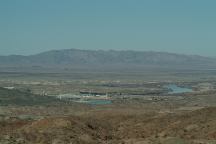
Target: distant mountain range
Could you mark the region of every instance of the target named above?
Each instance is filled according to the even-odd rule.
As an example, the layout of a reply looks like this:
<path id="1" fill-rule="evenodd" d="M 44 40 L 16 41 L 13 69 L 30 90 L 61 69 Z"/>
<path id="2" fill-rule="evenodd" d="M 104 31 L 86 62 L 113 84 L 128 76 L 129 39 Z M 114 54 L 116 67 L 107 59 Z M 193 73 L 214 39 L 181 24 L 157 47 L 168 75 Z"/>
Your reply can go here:
<path id="1" fill-rule="evenodd" d="M 69 49 L 64 50 L 55 50 L 49 51 L 34 55 L 24 56 L 20 55 L 0 56 L 0 67 L 34 67 L 67 68 L 75 68 L 98 69 L 119 69 L 124 68 L 131 69 L 135 68 L 140 69 L 156 68 L 185 69 L 191 69 L 212 68 L 216 68 L 216 58 L 210 58 L 201 56 L 176 54 L 163 52 L 157 52 L 135 51 L 122 51 L 110 50 L 106 51 L 102 50 L 89 50 Z"/>

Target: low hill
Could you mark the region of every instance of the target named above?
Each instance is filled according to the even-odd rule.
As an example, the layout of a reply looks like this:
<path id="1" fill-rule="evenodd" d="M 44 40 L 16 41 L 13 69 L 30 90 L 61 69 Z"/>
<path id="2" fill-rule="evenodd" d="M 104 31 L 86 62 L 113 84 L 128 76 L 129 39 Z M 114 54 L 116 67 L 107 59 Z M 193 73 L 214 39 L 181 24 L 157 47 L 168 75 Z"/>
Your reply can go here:
<path id="1" fill-rule="evenodd" d="M 0 88 L 0 106 L 15 105 L 24 106 L 41 105 L 46 105 L 52 103 L 57 102 L 57 99 L 56 99 L 52 97 L 37 95 L 31 93 L 27 91 L 23 91 L 14 89 L 15 90 L 11 90 L 4 88 Z"/>

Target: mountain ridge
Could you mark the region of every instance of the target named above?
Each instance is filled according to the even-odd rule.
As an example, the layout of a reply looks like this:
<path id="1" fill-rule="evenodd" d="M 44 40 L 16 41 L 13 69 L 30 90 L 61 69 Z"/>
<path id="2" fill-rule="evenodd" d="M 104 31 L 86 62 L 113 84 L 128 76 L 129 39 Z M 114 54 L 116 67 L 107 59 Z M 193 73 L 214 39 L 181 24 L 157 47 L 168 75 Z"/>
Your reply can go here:
<path id="1" fill-rule="evenodd" d="M 136 67 L 141 68 L 154 67 L 158 67 L 158 68 L 162 67 L 167 68 L 165 67 L 176 68 L 216 68 L 216 59 L 197 55 L 188 55 L 180 54 L 165 52 L 143 51 L 123 50 L 122 51 L 116 50 L 91 50 L 69 49 L 62 50 L 53 50 L 44 52 L 37 54 L 25 56 L 21 55 L 0 56 L 0 67 L 9 66 L 19 66 L 30 67 L 34 66 L 47 67 L 77 67 L 94 68 L 92 67 L 107 68 L 119 68 L 124 67 L 131 68 Z"/>

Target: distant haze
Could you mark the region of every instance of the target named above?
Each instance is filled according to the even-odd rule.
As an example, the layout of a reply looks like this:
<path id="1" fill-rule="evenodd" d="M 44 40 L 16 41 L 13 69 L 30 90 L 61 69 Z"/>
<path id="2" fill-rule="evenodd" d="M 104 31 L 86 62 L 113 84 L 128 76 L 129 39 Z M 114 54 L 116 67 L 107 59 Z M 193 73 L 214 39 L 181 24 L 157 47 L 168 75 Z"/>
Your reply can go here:
<path id="1" fill-rule="evenodd" d="M 25 55 L 35 54 L 50 50 L 75 48 L 89 50 L 107 50 L 111 49 L 116 50 L 160 51 L 176 53 L 201 55 L 204 56 L 216 56 L 216 45 L 215 41 L 216 27 L 215 8 L 216 4 L 216 0 L 183 0 L 179 1 L 167 0 L 109 0 L 105 1 L 97 0 L 60 0 L 15 0 L 11 1 L 7 0 L 0 0 L 0 55 L 20 54 Z"/>

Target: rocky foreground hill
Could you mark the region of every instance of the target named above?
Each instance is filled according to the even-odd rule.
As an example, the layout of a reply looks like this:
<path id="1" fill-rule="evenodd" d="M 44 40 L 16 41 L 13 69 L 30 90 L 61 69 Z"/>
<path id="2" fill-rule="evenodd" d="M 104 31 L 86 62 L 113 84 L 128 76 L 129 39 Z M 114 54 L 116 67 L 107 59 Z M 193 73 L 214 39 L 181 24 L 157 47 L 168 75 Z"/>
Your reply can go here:
<path id="1" fill-rule="evenodd" d="M 139 114 L 134 111 L 134 113 L 121 113 L 121 111 L 107 111 L 91 113 L 87 115 L 68 116 L 48 117 L 37 120 L 24 120 L 12 118 L 9 118 L 0 122 L 0 143 L 3 144 L 9 143 L 18 144 L 34 144 L 38 143 L 43 144 L 91 144 L 99 144 L 103 143 L 114 144 L 161 144 L 159 143 L 168 144 L 216 144 L 216 107 L 211 107 L 190 112 L 186 112 L 177 114 L 171 113 L 149 113 Z"/>

